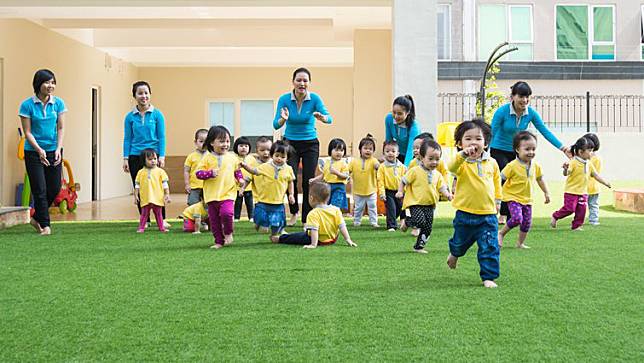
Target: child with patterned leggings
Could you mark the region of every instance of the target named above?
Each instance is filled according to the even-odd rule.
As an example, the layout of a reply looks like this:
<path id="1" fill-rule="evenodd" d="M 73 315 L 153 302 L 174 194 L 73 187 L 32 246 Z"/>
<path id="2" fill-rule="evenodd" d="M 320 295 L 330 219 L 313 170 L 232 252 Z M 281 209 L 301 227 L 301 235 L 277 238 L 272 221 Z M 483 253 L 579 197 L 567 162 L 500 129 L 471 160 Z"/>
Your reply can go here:
<path id="1" fill-rule="evenodd" d="M 550 203 L 550 196 L 546 185 L 542 177 L 542 170 L 539 164 L 533 161 L 537 145 L 537 140 L 534 134 L 528 131 L 523 131 L 516 134 L 513 140 L 513 148 L 518 157 L 507 164 L 501 172 L 501 177 L 505 182 L 502 187 L 503 201 L 507 203 L 510 213 L 510 218 L 498 235 L 499 247 L 501 247 L 505 236 L 514 227 L 519 226 L 519 233 L 517 243 L 517 248 L 525 249 L 529 248 L 524 242 L 530 229 L 532 220 L 533 184 L 536 181 L 544 194 L 546 204 Z"/>

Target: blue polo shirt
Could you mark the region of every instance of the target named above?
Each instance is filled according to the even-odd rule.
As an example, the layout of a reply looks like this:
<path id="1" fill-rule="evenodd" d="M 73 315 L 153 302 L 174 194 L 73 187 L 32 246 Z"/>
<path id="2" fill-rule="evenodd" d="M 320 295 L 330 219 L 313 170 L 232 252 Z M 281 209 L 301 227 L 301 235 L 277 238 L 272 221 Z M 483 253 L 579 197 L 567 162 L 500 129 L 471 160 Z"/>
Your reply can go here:
<path id="1" fill-rule="evenodd" d="M 541 118 L 538 112 L 529 106 L 520 117 L 520 121 L 517 122 L 517 115 L 511 102 L 498 108 L 493 117 L 491 125 L 492 131 L 492 140 L 489 147 L 504 151 L 513 152 L 513 139 L 516 134 L 521 131 L 527 130 L 531 122 L 539 132 L 554 146 L 559 149 L 563 146 L 562 142 L 558 140 L 556 136 L 550 131 Z"/>
<path id="2" fill-rule="evenodd" d="M 286 128 L 284 133 L 284 137 L 290 140 L 310 140 L 317 139 L 316 120 L 312 113 L 317 112 L 327 116 L 327 124 L 331 124 L 332 120 L 321 98 L 315 93 L 308 92 L 299 110 L 298 108 L 297 101 L 293 92 L 290 92 L 283 95 L 279 98 L 275 117 L 273 122 L 273 126 L 276 130 L 281 128 L 278 122 L 281 116 L 281 109 L 287 106 L 289 113 L 289 118 L 285 124 Z"/>
<path id="3" fill-rule="evenodd" d="M 414 140 L 421 132 L 418 121 L 414 120 L 409 128 L 398 126 L 395 122 L 391 113 L 389 113 L 385 119 L 385 140 L 388 141 L 395 140 L 399 147 L 399 152 L 401 155 L 405 155 L 405 164 L 407 167 L 413 158 L 413 144 Z"/>
<path id="4" fill-rule="evenodd" d="M 125 116 L 124 125 L 123 158 L 126 158 L 131 155 L 136 156 L 140 155 L 143 150 L 147 148 L 153 149 L 157 152 L 159 157 L 164 157 L 166 144 L 165 129 L 165 120 L 163 114 L 157 109 L 150 105 L 143 118 L 136 107 Z"/>
<path id="5" fill-rule="evenodd" d="M 52 95 L 45 105 L 36 95 L 28 98 L 21 103 L 19 111 L 19 116 L 31 119 L 31 132 L 39 146 L 47 152 L 55 151 L 57 146 L 57 124 L 59 115 L 68 111 L 63 100 Z M 24 142 L 24 151 L 36 151 L 29 142 Z"/>

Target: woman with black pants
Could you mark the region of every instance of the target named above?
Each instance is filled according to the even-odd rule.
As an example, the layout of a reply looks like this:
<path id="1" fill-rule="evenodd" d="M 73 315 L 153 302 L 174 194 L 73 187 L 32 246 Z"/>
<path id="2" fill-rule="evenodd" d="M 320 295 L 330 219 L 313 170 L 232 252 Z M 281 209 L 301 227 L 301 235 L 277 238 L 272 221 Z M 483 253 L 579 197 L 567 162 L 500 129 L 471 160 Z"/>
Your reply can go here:
<path id="1" fill-rule="evenodd" d="M 62 162 L 64 130 L 64 115 L 67 111 L 64 101 L 53 95 L 56 85 L 55 75 L 50 70 L 42 69 L 35 73 L 32 84 L 35 95 L 23 101 L 20 107 L 19 114 L 26 139 L 24 147 L 25 155 L 24 159 L 33 197 L 35 213 L 30 223 L 41 235 L 51 235 L 50 219 L 48 209 L 60 191 L 61 185 Z"/>
<path id="2" fill-rule="evenodd" d="M 288 164 L 292 167 L 297 179 L 300 160 L 302 161 L 302 191 L 303 195 L 302 208 L 302 223 L 306 223 L 306 217 L 311 209 L 308 198 L 309 179 L 314 178 L 319 156 L 319 143 L 315 126 L 316 120 L 329 125 L 333 121 L 321 99 L 317 94 L 307 91 L 312 77 L 310 73 L 306 68 L 299 68 L 294 71 L 292 79 L 294 90 L 283 95 L 279 99 L 273 124 L 276 130 L 286 125 L 284 139 L 291 145 L 291 153 L 288 159 Z M 297 201 L 297 180 L 295 180 L 295 204 L 290 205 L 291 218 L 288 225 L 295 225 L 299 208 Z"/>

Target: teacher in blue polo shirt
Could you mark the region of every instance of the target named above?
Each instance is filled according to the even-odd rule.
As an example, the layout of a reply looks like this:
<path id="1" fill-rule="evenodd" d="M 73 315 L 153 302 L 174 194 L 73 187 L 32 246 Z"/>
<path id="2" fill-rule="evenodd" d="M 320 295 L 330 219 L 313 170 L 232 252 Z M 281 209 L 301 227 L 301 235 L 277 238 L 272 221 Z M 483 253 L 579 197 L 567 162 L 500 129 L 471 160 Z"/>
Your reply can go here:
<path id="1" fill-rule="evenodd" d="M 414 140 L 420 133 L 420 129 L 419 124 L 415 118 L 415 107 L 413 99 L 411 95 L 397 96 L 393 101 L 392 112 L 386 115 L 385 120 L 385 141 L 396 141 L 399 148 L 399 154 L 398 159 L 407 166 L 414 157 L 413 152 L 413 146 Z"/>
<path id="2" fill-rule="evenodd" d="M 149 148 L 155 150 L 158 156 L 159 167 L 163 168 L 165 164 L 166 137 L 164 116 L 161 111 L 154 107 L 151 103 L 151 87 L 146 81 L 136 81 L 132 87 L 132 95 L 136 101 L 136 105 L 131 111 L 126 114 L 124 122 L 123 159 L 123 170 L 130 173 L 133 187 L 138 171 L 144 167 L 146 161 L 141 158 L 141 152 L 145 149 Z M 137 207 L 140 214 L 141 208 L 137 202 Z M 165 208 L 163 208 L 163 216 L 165 221 Z M 166 228 L 170 225 L 164 221 Z"/>
<path id="3" fill-rule="evenodd" d="M 303 195 L 302 210 L 302 222 L 305 223 L 311 207 L 308 200 L 309 185 L 308 180 L 314 177 L 319 157 L 319 141 L 317 137 L 316 125 L 317 121 L 327 124 L 331 124 L 332 120 L 321 98 L 317 94 L 307 91 L 311 81 L 311 73 L 305 68 L 299 68 L 294 71 L 292 78 L 293 86 L 292 91 L 283 95 L 279 98 L 273 125 L 276 130 L 286 125 L 283 138 L 291 144 L 292 152 L 288 159 L 288 163 L 292 168 L 297 178 L 300 159 L 302 163 L 302 191 Z M 293 225 L 296 221 L 299 208 L 297 201 L 297 180 L 295 180 L 295 186 L 296 203 L 290 206 L 291 219 L 288 224 Z"/>
<path id="4" fill-rule="evenodd" d="M 32 84 L 35 95 L 23 101 L 19 110 L 19 115 L 27 141 L 24 146 L 25 155 L 24 159 L 33 197 L 35 213 L 30 223 L 41 235 L 51 235 L 50 219 L 48 208 L 60 191 L 61 185 L 62 162 L 64 131 L 64 116 L 67 111 L 64 101 L 53 95 L 56 85 L 55 75 L 50 70 L 42 69 L 35 73 Z"/>
<path id="5" fill-rule="evenodd" d="M 515 159 L 516 155 L 513 145 L 513 138 L 518 132 L 527 130 L 531 123 L 549 143 L 566 154 L 569 154 L 569 149 L 547 128 L 538 112 L 529 106 L 530 98 L 532 91 L 527 82 L 519 81 L 514 84 L 511 88 L 511 102 L 507 103 L 496 110 L 491 124 L 492 132 L 492 139 L 490 145 L 490 154 L 497 162 L 501 171 L 510 162 Z M 506 218 L 510 216 L 510 213 L 506 203 L 501 204 L 499 223 L 505 223 Z"/>

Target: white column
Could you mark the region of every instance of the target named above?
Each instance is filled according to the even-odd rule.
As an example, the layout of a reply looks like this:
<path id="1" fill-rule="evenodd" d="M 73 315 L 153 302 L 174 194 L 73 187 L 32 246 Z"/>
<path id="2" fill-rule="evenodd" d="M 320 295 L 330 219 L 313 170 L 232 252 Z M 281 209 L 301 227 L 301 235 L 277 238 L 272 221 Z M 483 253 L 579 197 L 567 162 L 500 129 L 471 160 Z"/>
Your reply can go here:
<path id="1" fill-rule="evenodd" d="M 393 40 L 392 44 L 393 74 L 393 89 L 394 97 L 406 94 L 411 94 L 415 102 L 417 118 L 423 131 L 435 132 L 437 120 L 437 27 L 436 0 L 393 0 L 392 16 Z"/>

